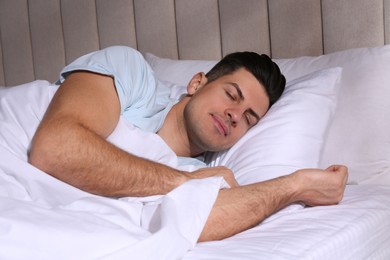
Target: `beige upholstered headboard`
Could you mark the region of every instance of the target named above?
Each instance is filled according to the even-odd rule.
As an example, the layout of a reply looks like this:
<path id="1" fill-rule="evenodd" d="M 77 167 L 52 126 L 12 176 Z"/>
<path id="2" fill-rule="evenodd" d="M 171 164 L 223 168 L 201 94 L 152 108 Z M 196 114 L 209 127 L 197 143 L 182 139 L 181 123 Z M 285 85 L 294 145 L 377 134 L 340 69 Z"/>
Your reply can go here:
<path id="1" fill-rule="evenodd" d="M 112 45 L 127 45 L 138 49 L 142 52 L 151 52 L 161 57 L 185 59 L 218 59 L 231 51 L 248 50 L 269 54 L 274 58 L 287 58 L 305 55 L 318 55 L 351 48 L 377 46 L 390 43 L 390 0 L 156 0 L 0 0 L 0 85 L 15 85 L 38 79 L 55 80 L 61 68 L 80 55 Z"/>

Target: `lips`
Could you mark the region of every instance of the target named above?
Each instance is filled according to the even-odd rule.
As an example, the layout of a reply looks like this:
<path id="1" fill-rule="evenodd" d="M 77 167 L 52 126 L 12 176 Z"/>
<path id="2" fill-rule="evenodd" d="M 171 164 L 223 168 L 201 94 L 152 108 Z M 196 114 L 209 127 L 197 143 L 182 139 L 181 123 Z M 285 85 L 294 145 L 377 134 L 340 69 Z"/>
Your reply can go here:
<path id="1" fill-rule="evenodd" d="M 223 119 L 217 116 L 218 115 L 211 114 L 211 116 L 213 120 L 214 124 L 218 131 L 221 135 L 226 136 L 229 134 L 229 130 L 228 126 Z"/>

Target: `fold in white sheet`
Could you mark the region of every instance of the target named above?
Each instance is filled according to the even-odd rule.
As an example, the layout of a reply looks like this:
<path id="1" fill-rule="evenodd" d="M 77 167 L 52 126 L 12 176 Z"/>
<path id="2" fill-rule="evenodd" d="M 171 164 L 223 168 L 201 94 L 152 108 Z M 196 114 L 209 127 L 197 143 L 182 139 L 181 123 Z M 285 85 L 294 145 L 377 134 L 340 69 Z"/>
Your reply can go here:
<path id="1" fill-rule="evenodd" d="M 0 163 L 0 246 L 0 259 L 94 259 L 98 258 L 111 259 L 124 259 L 130 257 L 136 259 L 177 259 L 195 245 L 218 193 L 221 183 L 221 178 L 213 178 L 190 181 L 186 183 L 164 196 L 154 196 L 153 203 L 147 198 L 138 198 L 117 200 L 92 195 L 73 188 L 49 176 L 16 157 L 1 147 L 0 154 L 2 159 Z M 25 187 L 22 183 L 29 183 Z"/>

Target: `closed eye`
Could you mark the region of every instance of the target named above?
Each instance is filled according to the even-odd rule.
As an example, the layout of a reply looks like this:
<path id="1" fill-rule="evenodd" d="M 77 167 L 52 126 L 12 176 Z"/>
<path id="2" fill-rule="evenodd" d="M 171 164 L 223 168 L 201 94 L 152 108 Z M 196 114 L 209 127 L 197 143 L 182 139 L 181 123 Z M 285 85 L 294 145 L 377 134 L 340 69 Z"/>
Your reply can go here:
<path id="1" fill-rule="evenodd" d="M 230 99 L 233 101 L 234 101 L 237 99 L 228 91 L 225 92 L 226 94 L 229 98 Z"/>
<path id="2" fill-rule="evenodd" d="M 247 112 L 245 115 L 245 119 L 248 126 L 252 126 L 251 120 L 250 116 L 251 117 Z"/>
<path id="3" fill-rule="evenodd" d="M 250 110 L 245 113 L 245 117 L 247 124 L 251 127 L 257 124 L 260 119 L 256 113 L 255 113 L 251 110 Z"/>

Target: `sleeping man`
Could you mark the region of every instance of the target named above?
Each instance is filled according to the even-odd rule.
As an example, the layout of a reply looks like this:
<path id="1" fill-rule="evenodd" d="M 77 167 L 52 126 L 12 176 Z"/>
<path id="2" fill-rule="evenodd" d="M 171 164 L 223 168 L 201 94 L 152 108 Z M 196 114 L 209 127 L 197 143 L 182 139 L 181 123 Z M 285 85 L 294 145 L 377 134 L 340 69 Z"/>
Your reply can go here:
<path id="1" fill-rule="evenodd" d="M 267 56 L 248 52 L 236 53 L 226 56 L 208 74 L 200 73 L 193 76 L 187 87 L 187 93 L 182 97 L 158 80 L 140 53 L 128 47 L 112 47 L 80 57 L 61 71 L 60 84 L 33 139 L 29 155 L 29 162 L 52 176 L 87 192 L 109 197 L 142 196 L 165 194 L 188 180 L 221 175 L 231 187 L 221 190 L 199 239 L 203 241 L 223 239 L 254 226 L 278 210 L 294 202 L 302 202 L 308 206 L 335 204 L 342 199 L 347 178 L 347 170 L 345 166 L 334 165 L 325 170 L 315 169 L 304 169 L 276 179 L 244 186 L 239 186 L 232 172 L 224 167 L 200 168 L 192 172 L 177 169 L 127 152 L 111 144 L 107 139 L 116 127 L 120 118 L 124 118 L 138 129 L 155 134 L 156 138 L 163 140 L 169 149 L 186 163 L 201 164 L 197 157 L 207 151 L 219 151 L 231 147 L 253 126 L 258 123 L 270 107 L 283 94 L 285 79 L 276 64 Z"/>

